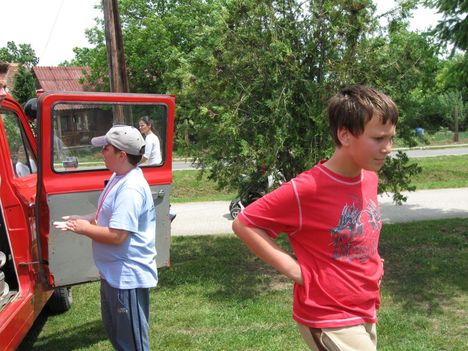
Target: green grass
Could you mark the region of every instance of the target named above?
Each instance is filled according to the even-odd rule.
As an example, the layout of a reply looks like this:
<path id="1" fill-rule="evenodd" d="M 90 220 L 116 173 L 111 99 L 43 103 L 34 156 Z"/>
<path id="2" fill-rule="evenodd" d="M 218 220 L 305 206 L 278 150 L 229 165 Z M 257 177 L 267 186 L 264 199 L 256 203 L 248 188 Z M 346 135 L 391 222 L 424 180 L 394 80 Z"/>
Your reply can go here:
<path id="1" fill-rule="evenodd" d="M 412 178 L 412 184 L 416 186 L 417 190 L 426 189 L 468 187 L 468 155 L 460 156 L 448 156 L 421 158 L 416 158 L 411 161 L 417 163 L 422 167 L 422 172 Z M 230 200 L 236 196 L 236 191 L 218 190 L 215 183 L 208 179 L 206 175 L 200 178 L 198 170 L 182 170 L 173 173 L 173 183 L 171 197 L 171 202 L 210 201 L 225 201 Z"/>
<path id="2" fill-rule="evenodd" d="M 459 132 L 459 140 L 456 144 L 453 140 L 454 133 L 446 129 L 443 129 L 433 134 L 426 133 L 422 136 L 415 139 L 418 146 L 437 145 L 464 144 L 468 143 L 468 131 Z M 407 145 L 404 140 L 395 137 L 394 144 L 394 148 L 402 147 L 406 147 Z"/>
<path id="3" fill-rule="evenodd" d="M 171 202 L 175 203 L 180 202 L 205 201 L 229 201 L 236 196 L 236 191 L 219 190 L 217 187 L 215 182 L 208 179 L 206 172 L 202 177 L 200 171 L 196 170 L 181 170 L 173 172 L 173 183 L 171 193 Z"/>
<path id="4" fill-rule="evenodd" d="M 442 130 L 430 135 L 425 135 L 425 137 L 431 146 L 432 145 L 440 145 L 455 144 L 453 141 L 453 137 L 454 133 L 448 130 Z M 462 131 L 464 132 L 459 132 L 459 142 L 457 143 L 468 143 L 468 131 Z"/>
<path id="5" fill-rule="evenodd" d="M 468 155 L 463 155 L 459 156 L 448 156 L 438 157 L 418 158 L 413 160 L 422 167 L 422 173 L 419 174 L 413 177 L 411 182 L 415 185 L 417 189 L 457 188 L 464 187 L 468 187 Z"/>
<path id="6" fill-rule="evenodd" d="M 291 283 L 251 255 L 234 235 L 174 237 L 172 248 L 172 267 L 160 269 L 160 286 L 151 292 L 151 349 L 180 351 L 253 350 L 306 350 L 291 318 Z M 385 225 L 382 232 L 380 251 L 385 260 L 385 274 L 382 286 L 382 303 L 378 327 L 380 351 L 435 351 L 445 350 L 455 351 L 468 350 L 468 332 L 466 325 L 468 314 L 468 263 L 467 256 L 468 224 L 466 220 L 452 219 L 402 224 Z M 112 350 L 100 323 L 98 283 L 73 287 L 74 303 L 71 311 L 61 315 L 42 317 L 25 340 L 20 350 Z M 283 235 L 279 240 L 282 245 L 288 247 Z"/>

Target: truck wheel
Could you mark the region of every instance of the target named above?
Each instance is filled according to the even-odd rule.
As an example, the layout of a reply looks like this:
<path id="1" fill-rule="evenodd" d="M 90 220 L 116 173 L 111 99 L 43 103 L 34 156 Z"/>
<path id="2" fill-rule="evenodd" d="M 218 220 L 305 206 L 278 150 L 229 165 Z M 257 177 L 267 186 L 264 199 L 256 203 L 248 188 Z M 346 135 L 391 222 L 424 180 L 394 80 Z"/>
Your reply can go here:
<path id="1" fill-rule="evenodd" d="M 53 294 L 47 303 L 47 307 L 49 311 L 53 314 L 58 314 L 63 313 L 67 311 L 71 308 L 72 301 L 72 297 L 71 288 L 64 287 L 60 287 L 55 289 Z"/>

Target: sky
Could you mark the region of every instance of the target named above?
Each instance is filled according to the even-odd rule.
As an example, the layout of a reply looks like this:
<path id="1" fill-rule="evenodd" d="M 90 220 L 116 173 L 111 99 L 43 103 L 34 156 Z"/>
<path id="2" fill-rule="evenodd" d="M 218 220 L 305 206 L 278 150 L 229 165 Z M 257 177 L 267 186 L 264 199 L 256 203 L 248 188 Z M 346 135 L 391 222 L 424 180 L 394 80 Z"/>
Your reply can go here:
<path id="1" fill-rule="evenodd" d="M 93 7 L 102 0 L 48 0 L 44 1 L 30 0 L 7 0 L 2 5 L 2 32 L 0 36 L 0 47 L 5 47 L 8 41 L 13 41 L 17 44 L 30 44 L 39 58 L 39 66 L 55 66 L 66 60 L 74 59 L 73 47 L 91 47 L 85 36 L 85 30 L 94 26 L 96 18 L 102 18 L 102 14 Z M 435 25 L 441 17 L 432 10 L 424 9 L 419 9 L 415 14 L 410 26 L 411 30 L 423 30 L 431 25 Z M 378 0 L 378 12 L 382 13 L 394 7 L 396 2 L 391 0 Z"/>

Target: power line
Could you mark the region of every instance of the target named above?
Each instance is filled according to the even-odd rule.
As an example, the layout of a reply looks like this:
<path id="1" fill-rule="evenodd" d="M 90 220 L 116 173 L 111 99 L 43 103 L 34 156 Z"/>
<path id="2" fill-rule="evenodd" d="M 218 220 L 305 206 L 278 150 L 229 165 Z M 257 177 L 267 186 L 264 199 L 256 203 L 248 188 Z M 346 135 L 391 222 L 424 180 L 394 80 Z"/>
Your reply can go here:
<path id="1" fill-rule="evenodd" d="M 55 29 L 56 24 L 60 14 L 65 0 L 62 0 L 59 7 L 57 12 L 53 23 L 51 28 L 45 45 L 40 57 L 41 58 L 44 56 L 49 44 L 50 40 Z"/>

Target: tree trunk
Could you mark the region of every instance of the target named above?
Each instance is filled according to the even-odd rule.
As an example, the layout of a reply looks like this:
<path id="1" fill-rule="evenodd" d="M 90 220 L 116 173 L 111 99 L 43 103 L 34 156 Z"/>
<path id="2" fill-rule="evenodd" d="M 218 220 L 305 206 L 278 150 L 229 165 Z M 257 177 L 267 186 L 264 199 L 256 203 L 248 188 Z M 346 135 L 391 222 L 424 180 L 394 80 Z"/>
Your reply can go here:
<path id="1" fill-rule="evenodd" d="M 457 107 L 455 107 L 453 112 L 454 124 L 454 135 L 453 140 L 454 142 L 458 142 L 459 140 L 459 112 Z"/>

